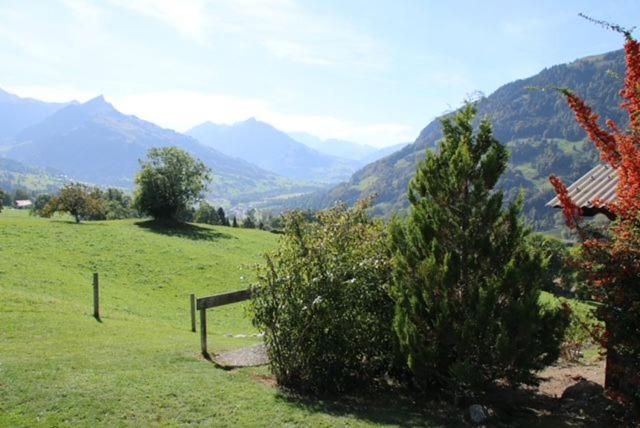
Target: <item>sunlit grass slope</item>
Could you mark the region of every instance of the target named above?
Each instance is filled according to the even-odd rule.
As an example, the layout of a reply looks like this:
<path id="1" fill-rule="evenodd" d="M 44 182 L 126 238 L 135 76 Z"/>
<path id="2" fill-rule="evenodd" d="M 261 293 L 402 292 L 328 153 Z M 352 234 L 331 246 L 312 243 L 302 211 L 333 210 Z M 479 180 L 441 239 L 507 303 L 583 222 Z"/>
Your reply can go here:
<path id="1" fill-rule="evenodd" d="M 0 426 L 67 425 L 156 425 L 194 423 L 209 425 L 347 425 L 376 422 L 370 418 L 377 412 L 387 424 L 408 419 L 394 411 L 386 415 L 384 409 L 371 410 L 370 417 L 355 416 L 347 411 L 332 411 L 282 398 L 274 388 L 259 379 L 268 372 L 265 367 L 227 372 L 199 358 L 199 335 L 190 332 L 188 294 L 208 295 L 247 287 L 253 278 L 251 265 L 261 260 L 261 254 L 276 244 L 277 236 L 262 231 L 203 226 L 182 229 L 169 233 L 138 224 L 134 220 L 74 224 L 62 218 L 50 220 L 34 218 L 23 212 L 6 210 L 0 214 Z M 226 335 L 255 333 L 240 304 L 209 311 L 210 348 L 215 351 L 245 346 L 252 341 Z M 92 318 L 91 275 L 95 271 L 100 272 L 102 299 L 102 323 Z"/>

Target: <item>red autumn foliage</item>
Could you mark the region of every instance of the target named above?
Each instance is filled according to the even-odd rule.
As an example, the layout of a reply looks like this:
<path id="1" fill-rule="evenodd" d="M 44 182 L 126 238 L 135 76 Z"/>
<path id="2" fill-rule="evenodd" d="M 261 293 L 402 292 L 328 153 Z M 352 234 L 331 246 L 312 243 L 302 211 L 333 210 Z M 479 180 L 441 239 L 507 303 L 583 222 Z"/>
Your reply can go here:
<path id="1" fill-rule="evenodd" d="M 607 121 L 607 130 L 599 122 L 599 116 L 577 95 L 566 89 L 561 90 L 579 123 L 600 152 L 601 160 L 616 170 L 619 178 L 616 190 L 616 200 L 609 204 L 601 206 L 617 217 L 606 230 L 596 230 L 585 223 L 581 216 L 581 211 L 570 198 L 565 185 L 556 176 L 551 176 L 550 180 L 560 200 L 568 226 L 578 231 L 581 243 L 579 264 L 589 284 L 594 299 L 600 304 L 596 313 L 607 327 L 593 332 L 607 350 L 608 356 L 607 375 L 611 392 L 617 396 L 624 396 L 640 408 L 640 45 L 628 31 L 609 25 L 613 29 L 622 32 L 626 38 L 625 48 L 627 69 L 623 89 L 620 94 L 623 99 L 621 106 L 629 117 L 629 128 L 621 131 L 613 121 Z"/>
<path id="2" fill-rule="evenodd" d="M 561 204 L 566 221 L 567 226 L 571 228 L 575 227 L 581 214 L 581 210 L 571 199 L 568 191 L 562 180 L 552 174 L 549 179 L 556 193 Z"/>

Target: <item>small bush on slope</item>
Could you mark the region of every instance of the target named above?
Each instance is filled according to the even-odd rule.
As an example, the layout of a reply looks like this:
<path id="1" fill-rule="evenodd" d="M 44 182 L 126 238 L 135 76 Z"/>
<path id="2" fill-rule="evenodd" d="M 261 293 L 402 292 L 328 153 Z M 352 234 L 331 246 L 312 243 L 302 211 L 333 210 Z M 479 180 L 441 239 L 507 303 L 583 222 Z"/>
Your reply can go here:
<path id="1" fill-rule="evenodd" d="M 301 213 L 288 214 L 285 219 L 285 232 L 276 251 L 266 256 L 266 265 L 258 269 L 259 283 L 255 288 L 253 303 L 254 324 L 264 332 L 273 371 L 280 385 L 305 392 L 318 393 L 345 390 L 380 375 L 390 367 L 396 348 L 392 329 L 393 303 L 388 294 L 390 267 L 385 224 L 372 220 L 365 214 L 365 205 L 361 204 L 352 210 L 342 206 L 320 213 L 315 222 L 308 222 Z"/>

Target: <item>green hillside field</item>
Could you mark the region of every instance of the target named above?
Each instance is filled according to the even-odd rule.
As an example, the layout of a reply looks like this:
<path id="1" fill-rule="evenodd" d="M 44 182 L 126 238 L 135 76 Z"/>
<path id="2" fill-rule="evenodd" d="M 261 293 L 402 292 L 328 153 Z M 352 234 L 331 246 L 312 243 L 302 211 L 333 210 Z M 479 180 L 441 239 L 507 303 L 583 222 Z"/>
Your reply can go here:
<path id="1" fill-rule="evenodd" d="M 462 422 L 459 410 L 436 400 L 427 403 L 397 390 L 337 399 L 302 399 L 278 390 L 266 366 L 225 371 L 199 356 L 199 335 L 190 331 L 189 293 L 205 296 L 249 287 L 254 278 L 253 265 L 261 261 L 261 254 L 276 246 L 278 236 L 264 231 L 197 225 L 161 231 L 140 220 L 89 222 L 76 225 L 67 217 L 44 219 L 29 216 L 28 212 L 6 209 L 0 215 L 0 426 L 146 426 L 187 424 L 225 426 L 335 426 L 402 425 L 439 426 Z M 208 310 L 209 349 L 213 353 L 253 345 L 259 341 L 243 303 Z M 102 323 L 92 317 L 92 272 L 100 272 Z"/>
<path id="2" fill-rule="evenodd" d="M 67 218 L 39 219 L 18 211 L 6 209 L 0 215 L 0 426 L 123 425 L 137 426 L 191 424 L 236 426 L 259 425 L 357 425 L 377 422 L 376 413 L 388 424 L 414 418 L 399 407 L 388 414 L 387 407 L 361 409 L 368 415 L 366 420 L 343 408 L 327 410 L 321 402 L 305 403 L 284 397 L 267 380 L 267 367 L 224 371 L 199 356 L 199 335 L 190 331 L 188 293 L 204 296 L 248 287 L 254 273 L 251 264 L 261 261 L 261 254 L 276 244 L 277 236 L 263 231 L 203 226 L 195 226 L 168 233 L 137 225 L 135 220 L 72 224 Z M 214 352 L 246 346 L 259 340 L 227 337 L 232 335 L 255 333 L 242 304 L 208 311 L 209 347 Z M 101 280 L 102 324 L 92 317 L 91 276 L 94 271 L 99 272 Z"/>

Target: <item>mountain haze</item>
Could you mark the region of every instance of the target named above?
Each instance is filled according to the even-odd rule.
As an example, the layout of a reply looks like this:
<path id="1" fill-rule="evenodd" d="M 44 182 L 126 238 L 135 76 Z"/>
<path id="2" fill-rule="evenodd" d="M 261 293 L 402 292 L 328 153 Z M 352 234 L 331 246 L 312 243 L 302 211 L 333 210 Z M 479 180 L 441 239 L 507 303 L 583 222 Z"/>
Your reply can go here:
<path id="1" fill-rule="evenodd" d="M 255 164 L 264 169 L 292 179 L 323 183 L 336 183 L 346 179 L 357 169 L 357 162 L 351 160 L 328 155 L 308 147 L 268 124 L 253 118 L 231 125 L 222 125 L 206 122 L 195 127 L 186 133 L 206 145 L 228 155 L 242 159 Z"/>
<path id="2" fill-rule="evenodd" d="M 361 161 L 365 157 L 377 151 L 376 147 L 344 140 L 336 139 L 328 139 L 324 140 L 308 133 L 302 132 L 293 132 L 288 134 L 295 140 L 300 142 L 317 151 L 334 156 L 340 157 L 357 161 Z"/>
<path id="3" fill-rule="evenodd" d="M 250 194 L 290 192 L 300 186 L 243 160 L 230 157 L 200 143 L 192 138 L 118 111 L 101 96 L 84 103 L 69 105 L 57 111 L 39 123 L 22 130 L 4 146 L 3 151 L 6 156 L 34 166 L 51 167 L 64 173 L 74 179 L 96 184 L 128 187 L 132 187 L 134 177 L 139 168 L 139 160 L 145 157 L 148 150 L 153 147 L 175 146 L 183 149 L 200 159 L 213 170 L 214 179 L 211 188 L 213 196 L 228 199 Z"/>
<path id="4" fill-rule="evenodd" d="M 383 158 L 391 154 L 400 150 L 406 146 L 410 145 L 412 143 L 406 142 L 405 143 L 393 144 L 395 145 L 385 147 L 378 149 L 372 153 L 369 154 L 361 159 L 361 162 L 365 165 L 367 164 Z"/>
<path id="5" fill-rule="evenodd" d="M 27 98 L 22 98 L 4 91 L 0 88 L 0 140 L 12 137 L 21 130 L 27 127 L 35 124 L 67 105 L 69 103 L 49 103 Z"/>
<path id="6" fill-rule="evenodd" d="M 402 143 L 380 148 L 372 146 L 339 139 L 328 139 L 324 140 L 311 134 L 300 132 L 288 133 L 294 139 L 318 151 L 334 156 L 350 159 L 358 162 L 360 167 L 384 157 L 411 143 Z"/>

